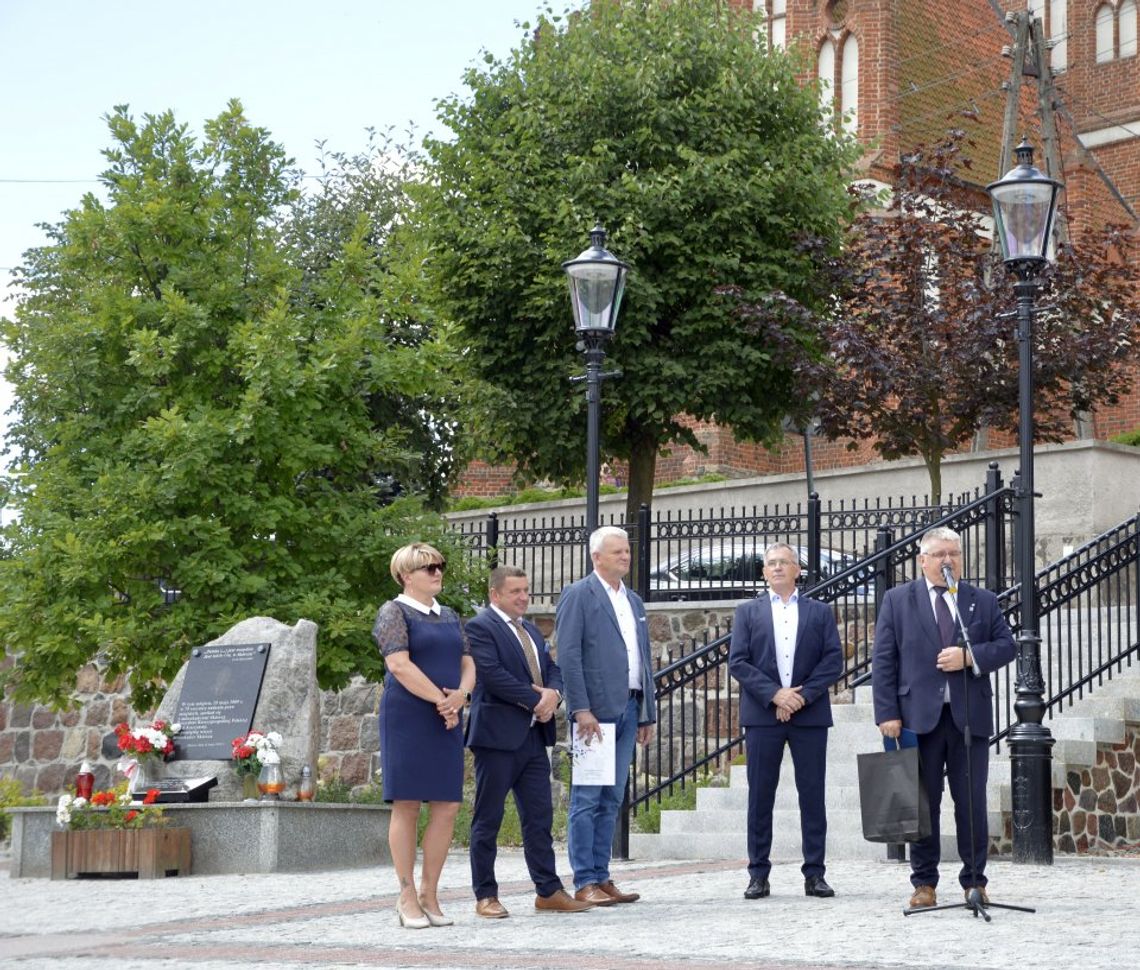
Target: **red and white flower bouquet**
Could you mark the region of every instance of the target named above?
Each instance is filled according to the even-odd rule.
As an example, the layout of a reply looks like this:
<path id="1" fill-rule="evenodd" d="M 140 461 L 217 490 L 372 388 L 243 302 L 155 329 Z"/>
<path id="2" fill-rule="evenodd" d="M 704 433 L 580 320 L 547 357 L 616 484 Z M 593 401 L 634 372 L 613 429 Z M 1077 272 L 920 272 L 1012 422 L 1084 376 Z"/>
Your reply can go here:
<path id="1" fill-rule="evenodd" d="M 149 757 L 159 760 L 165 760 L 171 756 L 175 750 L 173 737 L 180 732 L 180 725 L 159 719 L 154 721 L 150 726 L 132 729 L 124 722 L 116 726 L 115 731 L 117 737 L 119 750 L 128 757 L 138 760 Z"/>
<path id="2" fill-rule="evenodd" d="M 246 736 L 235 738 L 232 742 L 232 761 L 235 772 L 240 775 L 258 775 L 264 762 L 275 760 L 266 756 L 270 753 L 279 760 L 277 749 L 283 740 L 281 735 L 274 731 L 266 733 L 251 730 Z"/>

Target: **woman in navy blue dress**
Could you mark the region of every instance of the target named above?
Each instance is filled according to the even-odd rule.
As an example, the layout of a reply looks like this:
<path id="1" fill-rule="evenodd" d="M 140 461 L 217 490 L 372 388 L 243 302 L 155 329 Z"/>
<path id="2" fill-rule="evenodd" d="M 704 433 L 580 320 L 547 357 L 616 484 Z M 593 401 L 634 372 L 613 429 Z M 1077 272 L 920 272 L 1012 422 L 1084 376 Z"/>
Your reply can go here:
<path id="1" fill-rule="evenodd" d="M 437 602 L 446 563 L 439 551 L 424 542 L 401 547 L 392 557 L 391 572 L 404 591 L 379 609 L 372 634 L 384 657 L 387 672 L 379 710 L 380 748 L 384 799 L 392 804 L 388 841 L 401 889 L 397 910 L 400 925 L 409 928 L 450 925 L 453 921 L 442 914 L 437 896 L 439 878 L 452 838 L 454 823 L 462 797 L 463 771 L 462 710 L 475 683 L 476 673 L 459 615 Z M 423 856 L 419 893 L 414 880 L 419 812 L 423 801 L 429 804 L 429 820 L 423 836 Z"/>

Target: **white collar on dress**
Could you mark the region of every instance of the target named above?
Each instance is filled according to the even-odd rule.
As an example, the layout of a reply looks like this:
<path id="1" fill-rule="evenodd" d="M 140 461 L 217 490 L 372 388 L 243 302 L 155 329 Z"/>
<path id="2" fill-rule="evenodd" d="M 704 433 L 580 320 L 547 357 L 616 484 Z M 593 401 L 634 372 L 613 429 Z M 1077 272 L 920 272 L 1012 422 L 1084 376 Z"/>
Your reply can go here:
<path id="1" fill-rule="evenodd" d="M 421 602 L 403 593 L 397 595 L 396 600 L 407 605 L 425 615 L 433 613 L 437 615 L 441 615 L 441 606 L 434 598 L 430 607 L 425 605 Z"/>

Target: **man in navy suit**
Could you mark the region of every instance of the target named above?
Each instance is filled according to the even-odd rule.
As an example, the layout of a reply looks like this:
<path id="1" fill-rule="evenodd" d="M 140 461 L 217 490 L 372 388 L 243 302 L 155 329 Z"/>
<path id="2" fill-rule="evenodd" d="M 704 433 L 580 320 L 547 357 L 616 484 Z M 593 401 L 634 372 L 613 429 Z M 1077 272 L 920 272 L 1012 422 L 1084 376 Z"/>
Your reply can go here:
<path id="1" fill-rule="evenodd" d="M 798 554 L 782 542 L 765 549 L 763 573 L 769 590 L 736 608 L 729 654 L 729 672 L 740 684 L 740 724 L 744 727 L 749 790 L 747 828 L 750 882 L 744 894 L 749 900 L 768 896 L 774 803 L 785 745 L 790 748 L 799 800 L 805 894 L 826 899 L 835 893 L 824 879 L 826 834 L 825 787 L 827 733 L 832 724 L 829 689 L 843 670 L 843 655 L 835 619 L 827 605 L 798 595 L 795 584 L 800 572 Z"/>
<path id="2" fill-rule="evenodd" d="M 554 714 L 562 699 L 562 677 L 537 626 L 523 619 L 529 603 L 529 586 L 525 571 L 513 566 L 498 566 L 490 573 L 489 606 L 464 626 L 478 675 L 466 728 L 466 743 L 473 753 L 476 789 L 470 837 L 470 859 L 477 915 L 487 918 L 503 918 L 509 915 L 498 899 L 498 886 L 494 872 L 498 838 L 507 794 L 513 791 L 522 829 L 525 859 L 536 890 L 535 909 L 548 911 L 577 912 L 593 907 L 570 897 L 557 874 L 552 839 L 551 769 L 547 749 L 556 742 Z"/>
<path id="3" fill-rule="evenodd" d="M 876 624 L 873 657 L 873 696 L 876 721 L 883 736 L 896 739 L 905 727 L 917 735 L 923 778 L 928 794 L 931 814 L 931 836 L 911 845 L 911 908 L 935 906 L 940 856 L 940 808 L 945 768 L 954 805 L 958 852 L 963 863 L 958 878 L 968 901 L 970 890 L 977 885 L 983 905 L 988 903 L 985 872 L 988 844 L 986 797 L 990 736 L 993 731 L 992 692 L 989 674 L 1010 662 L 1016 654 L 1015 643 L 993 593 L 958 582 L 963 567 L 961 538 L 953 530 L 936 527 L 922 536 L 918 561 L 923 577 L 886 593 Z M 970 649 L 958 646 L 957 622 L 942 567 L 949 564 L 957 589 L 957 606 L 969 635 Z M 974 840 L 971 845 L 969 804 L 972 795 Z M 971 771 L 968 785 L 966 765 L 968 743 Z"/>
<path id="4" fill-rule="evenodd" d="M 616 725 L 615 784 L 608 786 L 572 785 L 568 825 L 568 848 L 576 889 L 575 898 L 601 906 L 635 902 L 640 894 L 620 891 L 610 878 L 609 863 L 617 816 L 623 799 L 635 742 L 645 745 L 651 740 L 656 716 L 647 616 L 642 599 L 622 582 L 631 565 L 630 547 L 626 531 L 609 525 L 595 530 L 588 540 L 594 572 L 562 590 L 556 613 L 556 647 L 562 671 L 568 713 L 577 727 L 579 738 L 588 741 L 602 736 L 601 722 Z"/>

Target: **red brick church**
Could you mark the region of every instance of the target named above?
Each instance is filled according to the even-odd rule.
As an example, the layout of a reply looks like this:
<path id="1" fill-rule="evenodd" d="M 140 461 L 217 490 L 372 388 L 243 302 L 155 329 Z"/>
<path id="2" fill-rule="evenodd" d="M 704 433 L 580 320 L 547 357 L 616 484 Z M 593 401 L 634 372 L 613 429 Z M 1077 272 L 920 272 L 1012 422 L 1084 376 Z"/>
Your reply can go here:
<path id="1" fill-rule="evenodd" d="M 768 30 L 759 43 L 807 48 L 839 121 L 869 147 L 862 163 L 866 178 L 885 183 L 900 153 L 944 134 L 951 116 L 970 110 L 981 120 L 973 152 L 974 174 L 981 184 L 999 177 L 1015 32 L 1011 14 L 1027 12 L 1041 21 L 1046 72 L 1044 88 L 1029 68 L 1017 107 L 1017 133 L 1039 147 L 1043 140 L 1042 100 L 1048 100 L 1056 130 L 1070 231 L 1111 223 L 1140 228 L 1140 60 L 1137 48 L 1138 0 L 817 0 L 751 0 L 751 6 L 766 19 Z M 691 424 L 707 455 L 679 446 L 657 460 L 658 483 L 715 472 L 734 477 L 802 471 L 802 439 L 791 435 L 777 451 L 735 439 L 730 428 L 695 421 Z M 1105 438 L 1140 427 L 1140 380 L 1117 406 L 1096 411 L 1072 436 Z M 454 489 L 456 495 L 495 495 L 510 492 L 513 469 L 474 462 Z M 846 442 L 814 441 L 813 461 L 817 469 L 865 464 L 877 457 L 867 442 L 849 451 Z M 612 473 L 620 484 L 623 469 L 615 468 Z"/>

